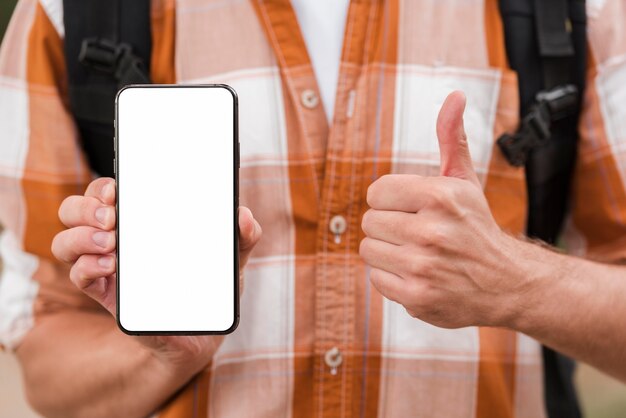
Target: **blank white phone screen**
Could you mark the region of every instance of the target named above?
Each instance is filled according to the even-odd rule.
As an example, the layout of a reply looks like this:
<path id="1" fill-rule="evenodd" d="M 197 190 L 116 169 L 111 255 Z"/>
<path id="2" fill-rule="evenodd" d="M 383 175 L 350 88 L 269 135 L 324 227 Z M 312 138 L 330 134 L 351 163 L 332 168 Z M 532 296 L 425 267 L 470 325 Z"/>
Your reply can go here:
<path id="1" fill-rule="evenodd" d="M 235 127 L 236 95 L 225 86 L 138 86 L 122 89 L 117 98 L 117 140 L 118 268 L 118 321 L 121 328 L 128 333 L 151 332 L 155 333 L 224 332 L 234 329 L 237 321 L 236 304 L 238 275 L 235 269 L 235 235 L 236 157 L 237 141 Z"/>

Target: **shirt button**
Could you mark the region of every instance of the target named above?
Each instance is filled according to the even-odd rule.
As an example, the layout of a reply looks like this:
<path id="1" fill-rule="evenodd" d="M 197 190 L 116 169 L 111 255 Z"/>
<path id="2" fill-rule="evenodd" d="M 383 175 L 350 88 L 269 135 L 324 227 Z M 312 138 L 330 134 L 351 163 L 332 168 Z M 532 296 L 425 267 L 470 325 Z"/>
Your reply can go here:
<path id="1" fill-rule="evenodd" d="M 307 89 L 301 92 L 301 101 L 303 105 L 307 108 L 311 109 L 316 107 L 317 106 L 319 102 L 319 98 L 315 92 L 316 91 L 310 90 L 312 89 Z"/>
<path id="2" fill-rule="evenodd" d="M 330 219 L 329 230 L 334 234 L 334 240 L 338 245 L 341 241 L 341 236 L 345 231 L 347 227 L 347 221 L 342 215 L 337 215 Z"/>
<path id="3" fill-rule="evenodd" d="M 337 347 L 333 347 L 326 352 L 324 358 L 326 365 L 330 368 L 333 375 L 337 374 L 337 368 L 341 365 L 343 360 L 342 355 L 340 351 Z"/>

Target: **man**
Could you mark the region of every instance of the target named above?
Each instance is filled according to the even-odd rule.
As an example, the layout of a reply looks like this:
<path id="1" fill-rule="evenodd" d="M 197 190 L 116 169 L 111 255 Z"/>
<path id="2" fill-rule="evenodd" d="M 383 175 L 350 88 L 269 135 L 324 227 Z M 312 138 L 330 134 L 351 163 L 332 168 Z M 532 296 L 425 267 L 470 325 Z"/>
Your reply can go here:
<path id="1" fill-rule="evenodd" d="M 370 271 L 358 254 L 369 185 L 384 174 L 439 175 L 439 149 L 434 127 L 438 110 L 448 93 L 457 88 L 467 93 L 466 127 L 477 178 L 498 227 L 514 235 L 523 232 L 526 204 L 523 172 L 508 165 L 493 143 L 502 132 L 514 130 L 518 122 L 516 79 L 506 63 L 501 23 L 496 1 L 369 1 L 333 2 L 333 17 L 316 19 L 302 8 L 319 6 L 322 2 L 255 1 L 215 2 L 206 0 L 154 1 L 152 13 L 153 42 L 151 78 L 156 83 L 227 82 L 239 92 L 241 109 L 241 199 L 264 229 L 246 267 L 240 328 L 223 340 L 143 340 L 122 335 L 110 314 L 100 307 L 111 293 L 112 276 L 94 278 L 80 261 L 71 268 L 55 261 L 49 249 L 54 236 L 64 230 L 55 212 L 68 195 L 87 195 L 63 205 L 60 217 L 72 228 L 55 239 L 55 253 L 67 262 L 112 251 L 115 242 L 108 241 L 99 249 L 87 245 L 88 234 L 73 242 L 67 238 L 84 228 L 112 230 L 110 179 L 92 181 L 65 101 L 60 2 L 25 0 L 19 5 L 0 57 L 3 103 L 7 106 L 2 154 L 7 167 L 2 173 L 3 254 L 7 267 L 2 278 L 2 342 L 15 348 L 23 366 L 29 399 L 36 408 L 50 416 L 143 416 L 157 410 L 161 416 L 410 416 L 481 417 L 544 416 L 540 347 L 533 339 L 499 327 L 441 329 L 411 318 L 402 306 L 382 297 L 370 283 Z M 585 101 L 572 227 L 581 249 L 608 262 L 620 259 L 624 250 L 622 217 L 625 204 L 618 153 L 623 123 L 618 103 L 624 40 L 617 29 L 625 17 L 621 1 L 590 1 L 590 43 L 596 65 L 590 69 L 590 90 Z M 261 232 L 247 210 L 241 209 L 242 241 L 252 247 Z M 341 57 L 333 67 L 323 60 L 341 49 Z M 322 69 L 339 68 L 336 84 Z M 69 277 L 92 298 L 72 287 Z M 316 36 L 327 36 L 324 42 L 315 42 Z M 375 257 L 364 256 L 377 268 Z"/>

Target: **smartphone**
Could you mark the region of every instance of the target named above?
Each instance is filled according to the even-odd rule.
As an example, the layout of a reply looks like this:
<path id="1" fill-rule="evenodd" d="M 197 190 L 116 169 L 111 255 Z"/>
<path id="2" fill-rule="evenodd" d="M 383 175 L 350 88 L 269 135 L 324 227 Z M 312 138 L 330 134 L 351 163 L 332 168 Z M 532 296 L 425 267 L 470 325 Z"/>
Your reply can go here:
<path id="1" fill-rule="evenodd" d="M 169 335 L 228 334 L 237 327 L 239 315 L 238 225 L 237 221 L 239 152 L 237 94 L 228 85 L 131 85 L 120 90 L 116 98 L 115 166 L 117 198 L 117 322 L 121 330 L 130 335 Z"/>

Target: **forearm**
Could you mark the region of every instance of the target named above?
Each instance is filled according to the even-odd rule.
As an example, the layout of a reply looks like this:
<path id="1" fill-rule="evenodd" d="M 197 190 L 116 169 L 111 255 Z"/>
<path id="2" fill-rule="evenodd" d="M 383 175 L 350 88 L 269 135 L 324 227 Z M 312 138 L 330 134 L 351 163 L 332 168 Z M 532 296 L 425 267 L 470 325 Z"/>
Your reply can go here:
<path id="1" fill-rule="evenodd" d="M 40 412 L 49 417 L 110 417 L 114 416 L 141 417 L 149 415 L 190 379 L 196 370 L 174 370 L 153 355 L 134 338 L 126 335 L 118 330 L 113 318 L 95 313 L 70 312 L 51 315 L 42 319 L 28 335 L 18 349 L 17 354 L 23 369 L 29 402 Z"/>
<path id="2" fill-rule="evenodd" d="M 524 244 L 522 259 L 526 266 L 519 266 L 520 271 L 525 271 L 530 284 L 527 293 L 520 295 L 514 305 L 518 307 L 507 325 L 536 339 L 546 345 L 572 357 L 585 362 L 626 382 L 626 267 L 598 263 L 557 253 L 531 244 Z"/>

